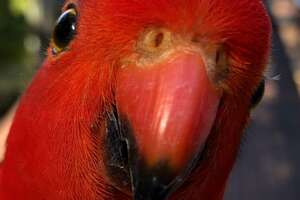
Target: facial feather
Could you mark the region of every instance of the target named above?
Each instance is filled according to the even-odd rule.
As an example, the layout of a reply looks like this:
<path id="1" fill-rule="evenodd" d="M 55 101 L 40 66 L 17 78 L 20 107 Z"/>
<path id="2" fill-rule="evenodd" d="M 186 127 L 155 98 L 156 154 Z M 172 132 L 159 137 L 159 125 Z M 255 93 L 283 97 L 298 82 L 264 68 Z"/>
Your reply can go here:
<path id="1" fill-rule="evenodd" d="M 228 77 L 222 83 L 226 89 L 213 127 L 207 143 L 207 151 L 200 166 L 191 173 L 185 184 L 171 196 L 171 200 L 194 199 L 222 199 L 227 178 L 235 160 L 243 130 L 247 122 L 250 110 L 250 98 L 261 80 L 269 55 L 271 25 L 261 0 L 150 0 L 146 1 L 126 0 L 84 0 L 78 1 L 66 1 L 65 9 L 71 3 L 75 4 L 79 16 L 77 24 L 77 34 L 66 51 L 54 56 L 50 46 L 47 58 L 29 88 L 23 96 L 10 134 L 0 192 L 4 199 L 88 199 L 131 199 L 130 191 L 116 189 L 104 166 L 105 158 L 104 140 L 106 131 L 105 117 L 115 100 L 116 75 L 122 64 L 122 60 L 136 54 L 138 40 L 148 27 L 162 27 L 178 35 L 190 36 L 193 41 L 203 47 L 210 46 L 221 46 L 226 55 L 229 71 Z"/>

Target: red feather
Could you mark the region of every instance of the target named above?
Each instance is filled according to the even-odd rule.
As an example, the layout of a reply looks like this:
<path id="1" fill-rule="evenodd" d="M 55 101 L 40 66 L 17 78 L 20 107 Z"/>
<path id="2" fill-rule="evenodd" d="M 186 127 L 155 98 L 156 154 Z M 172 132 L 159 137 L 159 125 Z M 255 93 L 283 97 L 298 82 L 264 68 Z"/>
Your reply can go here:
<path id="1" fill-rule="evenodd" d="M 79 14 L 78 33 L 67 51 L 57 56 L 53 56 L 50 49 L 46 60 L 22 98 L 8 140 L 8 146 L 0 181 L 0 198 L 4 200 L 15 199 L 129 199 L 130 195 L 124 194 L 113 187 L 105 171 L 103 150 L 104 126 L 103 117 L 108 106 L 113 100 L 112 92 L 120 59 L 133 54 L 135 44 L 145 27 L 164 27 L 178 34 L 193 34 L 205 44 L 223 44 L 228 56 L 230 67 L 230 75 L 225 83 L 228 90 L 224 96 L 208 145 L 214 147 L 200 167 L 192 173 L 187 181 L 170 199 L 175 200 L 193 200 L 200 199 L 218 200 L 222 199 L 227 179 L 235 160 L 243 130 L 248 119 L 251 96 L 262 77 L 269 54 L 271 28 L 269 19 L 261 1 L 257 0 L 134 0 L 85 0 L 76 2 Z M 98 124 L 97 135 L 92 132 L 94 124 Z"/>

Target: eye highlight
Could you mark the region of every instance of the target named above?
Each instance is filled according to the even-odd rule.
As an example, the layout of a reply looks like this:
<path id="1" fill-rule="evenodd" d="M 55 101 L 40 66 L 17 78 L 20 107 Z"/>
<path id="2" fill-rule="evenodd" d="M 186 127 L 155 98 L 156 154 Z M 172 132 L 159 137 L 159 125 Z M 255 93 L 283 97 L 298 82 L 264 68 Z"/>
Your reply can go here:
<path id="1" fill-rule="evenodd" d="M 76 34 L 77 24 L 77 13 L 75 9 L 76 8 L 71 7 L 63 13 L 62 14 L 58 19 L 52 35 L 52 39 L 53 49 L 52 48 L 53 54 L 57 54 L 67 49 L 68 46 L 73 39 Z"/>

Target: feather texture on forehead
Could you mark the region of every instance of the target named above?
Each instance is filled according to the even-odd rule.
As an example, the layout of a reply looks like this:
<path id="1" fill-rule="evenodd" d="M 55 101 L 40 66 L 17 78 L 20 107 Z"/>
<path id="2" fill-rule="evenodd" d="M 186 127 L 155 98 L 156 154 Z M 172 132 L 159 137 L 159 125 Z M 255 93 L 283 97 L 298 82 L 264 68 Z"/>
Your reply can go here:
<path id="1" fill-rule="evenodd" d="M 234 46 L 235 49 L 242 49 L 239 54 L 244 54 L 246 60 L 252 59 L 251 51 L 257 56 L 261 55 L 265 56 L 267 50 L 261 46 L 265 43 L 260 40 L 269 40 L 268 30 L 264 27 L 271 27 L 265 23 L 269 23 L 262 1 L 258 0 L 155 0 L 142 1 L 136 0 L 104 0 L 100 1 L 90 0 L 79 1 L 80 7 L 80 28 L 85 40 L 90 40 L 89 45 L 96 44 L 104 49 L 125 50 L 132 50 L 132 43 L 145 28 L 153 26 L 161 26 L 178 33 L 188 33 L 192 32 L 217 43 L 227 43 L 228 46 Z M 111 32 L 115 33 L 113 41 L 111 39 Z M 120 51 L 115 52 L 120 55 Z"/>

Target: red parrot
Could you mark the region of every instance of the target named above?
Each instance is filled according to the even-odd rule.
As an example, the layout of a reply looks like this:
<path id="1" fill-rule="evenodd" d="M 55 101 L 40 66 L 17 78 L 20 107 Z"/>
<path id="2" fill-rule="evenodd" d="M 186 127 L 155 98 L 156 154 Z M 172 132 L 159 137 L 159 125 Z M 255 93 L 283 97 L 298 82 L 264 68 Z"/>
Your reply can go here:
<path id="1" fill-rule="evenodd" d="M 261 0 L 70 0 L 65 3 L 62 14 L 59 18 L 53 32 L 47 58 L 21 99 L 8 138 L 5 159 L 1 165 L 0 192 L 0 200 L 39 200 L 43 199 L 72 200 L 78 199 L 93 200 L 119 200 L 123 199 L 148 200 L 222 200 L 227 180 L 236 158 L 244 128 L 247 123 L 251 109 L 262 97 L 264 85 L 263 74 L 269 58 L 271 27 L 269 18 Z"/>

